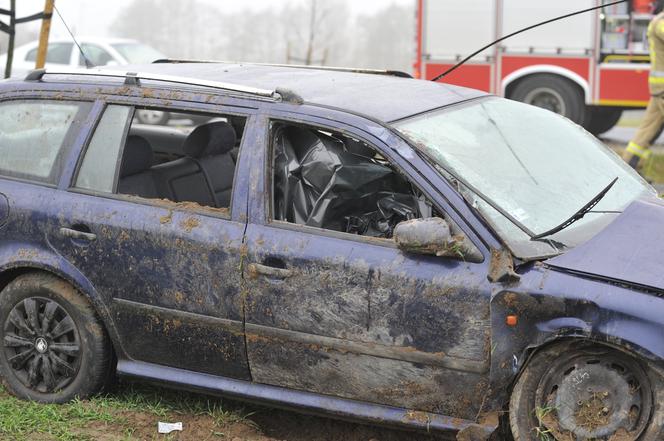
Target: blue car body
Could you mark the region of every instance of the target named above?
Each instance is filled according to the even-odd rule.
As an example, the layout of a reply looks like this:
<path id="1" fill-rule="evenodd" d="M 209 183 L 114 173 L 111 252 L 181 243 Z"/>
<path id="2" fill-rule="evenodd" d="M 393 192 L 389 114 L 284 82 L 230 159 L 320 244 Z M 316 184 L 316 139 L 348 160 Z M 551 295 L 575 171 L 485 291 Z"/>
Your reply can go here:
<path id="1" fill-rule="evenodd" d="M 313 412 L 395 426 L 444 431 L 475 431 L 487 437 L 494 431 L 519 371 L 536 351 L 564 338 L 592 340 L 630 352 L 661 368 L 664 357 L 664 278 L 661 274 L 664 205 L 654 198 L 635 202 L 592 240 L 554 258 L 526 262 L 513 259 L 500 239 L 462 195 L 390 125 L 395 120 L 484 96 L 481 92 L 387 76 L 260 66 L 167 64 L 135 67 L 136 71 L 238 83 L 248 86 L 290 89 L 303 101 L 262 99 L 198 87 L 175 87 L 149 82 L 133 86 L 101 78 L 83 82 L 73 75 L 35 81 L 11 81 L 0 83 L 0 101 L 37 99 L 89 102 L 89 108 L 68 147 L 56 185 L 47 185 L 0 176 L 0 283 L 4 286 L 18 275 L 35 269 L 50 272 L 70 282 L 93 303 L 113 342 L 119 374 Z M 413 182 L 460 228 L 481 254 L 475 261 L 409 254 L 366 237 L 349 238 L 330 232 L 270 221 L 269 132 L 272 119 L 306 124 L 341 132 L 370 143 Z M 248 118 L 236 167 L 230 214 L 208 209 L 188 209 L 172 202 L 82 191 L 72 187 L 82 156 L 106 105 L 150 106 L 175 112 L 232 113 Z M 290 272 L 287 282 L 252 273 L 253 265 L 277 257 Z M 97 239 L 90 244 L 62 233 L 62 228 L 86 224 Z M 507 324 L 507 316 L 517 316 L 518 323 Z"/>

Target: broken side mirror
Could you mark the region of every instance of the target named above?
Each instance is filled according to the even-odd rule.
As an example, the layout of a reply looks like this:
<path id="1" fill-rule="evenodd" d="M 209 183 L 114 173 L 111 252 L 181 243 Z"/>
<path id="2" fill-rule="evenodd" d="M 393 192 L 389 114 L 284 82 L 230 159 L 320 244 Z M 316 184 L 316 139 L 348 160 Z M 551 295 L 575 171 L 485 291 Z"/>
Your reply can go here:
<path id="1" fill-rule="evenodd" d="M 395 228 L 393 237 L 400 250 L 411 253 L 451 257 L 469 261 L 482 261 L 482 255 L 463 234 L 453 234 L 448 223 L 440 217 L 415 219 L 399 223 Z"/>

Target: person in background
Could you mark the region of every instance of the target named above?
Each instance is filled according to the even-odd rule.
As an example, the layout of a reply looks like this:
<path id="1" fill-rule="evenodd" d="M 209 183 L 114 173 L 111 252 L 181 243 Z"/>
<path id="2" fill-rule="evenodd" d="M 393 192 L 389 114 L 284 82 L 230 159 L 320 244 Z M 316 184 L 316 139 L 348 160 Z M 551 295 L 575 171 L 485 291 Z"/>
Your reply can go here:
<path id="1" fill-rule="evenodd" d="M 651 68 L 649 78 L 650 100 L 643 119 L 634 137 L 629 143 L 623 154 L 623 159 L 636 170 L 640 171 L 651 153 L 649 149 L 664 124 L 664 0 L 653 1 L 653 12 L 655 16 L 649 24 L 647 35 L 649 41 Z"/>

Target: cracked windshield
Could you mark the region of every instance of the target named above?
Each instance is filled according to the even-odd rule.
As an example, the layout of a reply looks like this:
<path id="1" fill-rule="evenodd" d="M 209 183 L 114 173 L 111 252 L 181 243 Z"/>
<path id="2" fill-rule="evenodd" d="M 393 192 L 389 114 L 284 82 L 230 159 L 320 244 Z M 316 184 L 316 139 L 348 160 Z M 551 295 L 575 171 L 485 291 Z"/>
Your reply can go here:
<path id="1" fill-rule="evenodd" d="M 464 194 L 521 257 L 533 257 L 537 255 L 555 254 L 557 248 L 573 246 L 599 230 L 593 223 L 605 225 L 607 216 L 613 216 L 640 195 L 652 191 L 646 182 L 633 172 L 614 154 L 583 129 L 554 113 L 500 98 L 487 98 L 432 112 L 398 123 L 397 128 L 415 143 L 448 177 L 454 176 L 469 186 L 458 183 Z M 557 240 L 549 244 L 533 242 L 527 231 L 535 235 L 549 231 L 566 221 L 610 184 L 617 177 L 617 181 L 600 202 L 580 221 L 552 237 Z M 507 212 L 514 219 L 508 220 L 500 211 Z"/>

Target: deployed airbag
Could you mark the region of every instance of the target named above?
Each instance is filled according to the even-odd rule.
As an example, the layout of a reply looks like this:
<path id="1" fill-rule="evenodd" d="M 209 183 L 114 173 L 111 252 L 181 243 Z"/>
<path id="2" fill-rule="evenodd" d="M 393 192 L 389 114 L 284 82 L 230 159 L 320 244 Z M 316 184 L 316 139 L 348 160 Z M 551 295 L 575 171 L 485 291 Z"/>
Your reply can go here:
<path id="1" fill-rule="evenodd" d="M 390 167 L 371 158 L 371 148 L 357 148 L 357 142 L 349 139 L 347 143 L 340 139 L 322 132 L 294 126 L 278 128 L 274 138 L 275 158 L 275 218 L 293 223 L 376 237 L 391 237 L 394 227 L 401 221 L 420 217 L 419 204 L 408 183 Z M 353 147 L 353 152 L 349 151 L 348 146 Z"/>

